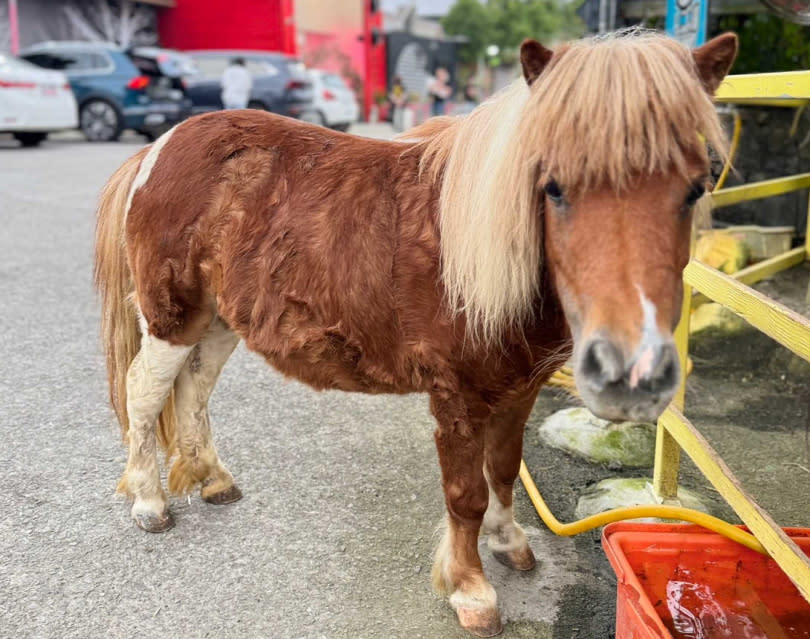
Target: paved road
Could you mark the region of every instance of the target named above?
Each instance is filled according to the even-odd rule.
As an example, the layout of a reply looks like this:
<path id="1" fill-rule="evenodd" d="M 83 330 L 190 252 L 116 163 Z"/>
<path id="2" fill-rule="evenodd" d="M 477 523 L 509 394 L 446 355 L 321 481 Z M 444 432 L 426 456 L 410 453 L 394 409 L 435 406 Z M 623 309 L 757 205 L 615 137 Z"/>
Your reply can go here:
<path id="1" fill-rule="evenodd" d="M 171 501 L 178 526 L 164 535 L 150 535 L 133 527 L 125 504 L 113 491 L 126 459 L 106 397 L 103 364 L 97 337 L 98 309 L 90 281 L 94 206 L 100 187 L 115 167 L 140 146 L 141 140 L 94 146 L 68 137 L 28 151 L 0 141 L 0 327 L 0 478 L 0 637 L 380 637 L 464 637 L 448 605 L 431 591 L 429 580 L 434 528 L 444 512 L 431 424 L 425 397 L 381 397 L 315 392 L 279 376 L 241 346 L 227 366 L 211 403 L 218 448 L 246 495 L 241 502 L 224 508 L 207 505 L 196 496 Z M 568 606 L 566 631 L 559 630 L 558 608 L 578 580 L 595 581 L 571 541 L 529 528 L 540 566 L 531 574 L 511 574 L 483 553 L 508 625 L 503 637 L 607 637 L 611 623 L 610 580 L 605 581 L 600 632 L 583 630 L 594 623 L 586 604 Z M 518 509 L 533 526 L 525 496 L 520 495 Z"/>

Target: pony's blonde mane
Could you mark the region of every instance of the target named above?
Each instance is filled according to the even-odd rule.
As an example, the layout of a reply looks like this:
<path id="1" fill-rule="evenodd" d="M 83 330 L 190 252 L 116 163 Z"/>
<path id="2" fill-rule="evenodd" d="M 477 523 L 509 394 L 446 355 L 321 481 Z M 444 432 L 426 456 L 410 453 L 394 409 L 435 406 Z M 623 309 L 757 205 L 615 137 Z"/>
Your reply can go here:
<path id="1" fill-rule="evenodd" d="M 497 341 L 505 329 L 530 320 L 538 298 L 542 259 L 542 241 L 540 184 L 553 177 L 568 194 L 597 186 L 611 186 L 618 191 L 626 190 L 635 176 L 674 171 L 686 174 L 689 158 L 706 157 L 705 141 L 724 156 L 727 142 L 712 102 L 703 87 L 690 52 L 672 39 L 648 32 L 633 32 L 582 40 L 561 47 L 530 89 L 522 78 L 463 118 L 429 124 L 406 135 L 410 138 L 422 138 L 422 169 L 441 184 L 439 224 L 441 239 L 442 276 L 450 311 L 466 314 L 471 337 L 488 342 Z"/>

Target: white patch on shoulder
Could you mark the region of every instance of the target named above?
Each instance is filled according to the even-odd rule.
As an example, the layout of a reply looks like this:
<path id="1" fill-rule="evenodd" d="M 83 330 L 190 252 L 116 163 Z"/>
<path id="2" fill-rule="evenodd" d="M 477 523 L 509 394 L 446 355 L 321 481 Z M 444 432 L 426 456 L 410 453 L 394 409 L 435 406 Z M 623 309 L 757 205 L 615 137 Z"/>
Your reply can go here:
<path id="1" fill-rule="evenodd" d="M 142 161 L 137 174 L 131 185 L 124 214 L 124 221 L 126 221 L 132 202 L 135 192 L 147 182 L 161 152 L 177 128 L 181 124 L 177 124 L 171 129 L 162 135 L 154 142 Z"/>

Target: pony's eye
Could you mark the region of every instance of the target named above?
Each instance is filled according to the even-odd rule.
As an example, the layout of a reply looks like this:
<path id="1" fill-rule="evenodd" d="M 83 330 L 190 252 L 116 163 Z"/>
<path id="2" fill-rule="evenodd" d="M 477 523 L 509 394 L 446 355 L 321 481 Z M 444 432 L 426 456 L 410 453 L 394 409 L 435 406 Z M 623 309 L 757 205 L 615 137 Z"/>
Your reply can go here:
<path id="1" fill-rule="evenodd" d="M 564 196 L 560 187 L 558 183 L 554 180 L 551 180 L 545 184 L 544 189 L 545 193 L 552 201 L 555 205 L 559 205 L 563 203 L 564 199 Z"/>
<path id="2" fill-rule="evenodd" d="M 705 184 L 702 180 L 694 183 L 686 199 L 685 204 L 688 208 L 690 208 L 695 205 L 698 200 L 705 194 L 706 190 Z"/>

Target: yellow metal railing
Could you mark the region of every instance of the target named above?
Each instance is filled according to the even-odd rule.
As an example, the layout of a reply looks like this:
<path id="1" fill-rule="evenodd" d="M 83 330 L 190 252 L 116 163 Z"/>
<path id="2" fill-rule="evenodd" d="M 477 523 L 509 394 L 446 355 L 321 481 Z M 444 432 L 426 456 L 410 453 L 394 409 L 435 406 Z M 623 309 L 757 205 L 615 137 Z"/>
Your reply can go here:
<path id="1" fill-rule="evenodd" d="M 795 584 L 806 599 L 810 600 L 810 561 L 743 489 L 719 456 L 682 413 L 684 405 L 685 367 L 681 390 L 658 423 L 653 489 L 663 502 L 676 500 L 680 452 L 682 448 L 748 527 L 757 539 Z M 809 209 L 805 245 L 791 250 L 729 276 L 692 259 L 684 271 L 684 306 L 676 337 L 682 364 L 686 361 L 688 353 L 689 320 L 692 307 L 706 301 L 718 302 L 742 317 L 755 327 L 810 362 L 810 320 L 752 289 L 748 285 L 810 259 L 810 213 Z M 793 107 L 806 105 L 810 100 L 810 71 L 728 77 L 717 92 L 717 101 L 744 104 L 776 105 Z M 718 190 L 712 196 L 714 207 L 720 207 L 810 188 L 810 173 Z"/>

